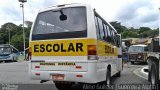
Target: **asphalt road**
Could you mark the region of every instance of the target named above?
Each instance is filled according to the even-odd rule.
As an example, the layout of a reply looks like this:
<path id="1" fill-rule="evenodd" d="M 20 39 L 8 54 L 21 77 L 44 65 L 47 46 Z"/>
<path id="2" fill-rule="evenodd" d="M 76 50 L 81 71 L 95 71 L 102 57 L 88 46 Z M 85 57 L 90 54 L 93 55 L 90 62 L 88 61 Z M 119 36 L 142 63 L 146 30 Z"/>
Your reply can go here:
<path id="1" fill-rule="evenodd" d="M 120 88 L 120 90 L 129 90 L 133 88 L 135 90 L 151 90 L 150 86 L 151 86 L 149 82 L 147 81 L 146 77 L 145 77 L 140 73 L 143 73 L 139 71 L 141 71 L 141 68 L 148 66 L 142 63 L 137 63 L 133 65 L 129 65 L 131 64 L 127 65 L 129 66 L 129 69 L 125 63 L 123 70 L 121 74 L 121 77 L 113 77 L 112 79 L 112 83 L 113 85 L 117 85 L 116 89 L 117 88 Z M 127 85 L 131 87 L 123 87 L 127 89 L 121 89 L 122 86 L 124 86 Z"/>
<path id="2" fill-rule="evenodd" d="M 51 81 L 45 82 L 47 83 L 40 84 L 40 81 L 38 80 L 30 80 L 28 74 L 28 62 L 15 62 L 13 63 L 1 63 L 0 66 L 0 90 L 57 90 L 53 82 Z M 121 77 L 112 77 L 112 83 L 115 90 L 131 90 L 129 89 L 123 89 L 123 88 L 124 87 L 119 85 L 149 85 L 149 82 L 145 79 L 136 75 L 134 72 L 136 69 L 144 67 L 146 65 L 141 65 L 135 64 L 137 65 L 129 65 L 130 68 L 129 68 L 125 65 L 124 64 L 124 68 L 121 74 Z M 80 85 L 78 84 L 73 86 L 73 89 L 78 89 L 80 90 L 85 87 L 84 85 Z M 98 85 L 98 89 L 100 90 L 103 88 L 99 86 Z M 103 85 L 105 83 L 103 83 L 99 85 Z M 122 89 L 116 89 L 118 88 L 122 88 Z M 148 89 L 143 89 L 146 90 Z M 138 73 L 137 71 L 136 73 Z M 141 90 L 140 88 L 139 90 Z M 148 90 L 150 90 L 149 88 Z"/>

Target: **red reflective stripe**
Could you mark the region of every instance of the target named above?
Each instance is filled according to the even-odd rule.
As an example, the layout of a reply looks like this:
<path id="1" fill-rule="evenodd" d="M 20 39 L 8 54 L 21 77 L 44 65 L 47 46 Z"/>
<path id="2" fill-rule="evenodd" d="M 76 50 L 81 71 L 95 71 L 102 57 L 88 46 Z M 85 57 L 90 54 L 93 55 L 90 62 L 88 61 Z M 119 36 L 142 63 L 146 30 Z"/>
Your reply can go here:
<path id="1" fill-rule="evenodd" d="M 83 67 L 79 66 L 76 66 L 77 69 L 81 69 Z"/>
<path id="2" fill-rule="evenodd" d="M 40 66 L 35 66 L 35 68 L 40 68 Z"/>
<path id="3" fill-rule="evenodd" d="M 40 73 L 35 73 L 36 76 L 40 76 Z"/>
<path id="4" fill-rule="evenodd" d="M 83 75 L 76 75 L 76 77 L 83 77 Z"/>

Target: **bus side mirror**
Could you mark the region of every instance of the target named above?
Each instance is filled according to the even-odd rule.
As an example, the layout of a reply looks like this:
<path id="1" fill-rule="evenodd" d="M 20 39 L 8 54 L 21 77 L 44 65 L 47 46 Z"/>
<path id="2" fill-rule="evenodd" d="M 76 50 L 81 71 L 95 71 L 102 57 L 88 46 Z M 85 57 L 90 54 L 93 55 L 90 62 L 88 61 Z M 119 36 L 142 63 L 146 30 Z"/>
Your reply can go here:
<path id="1" fill-rule="evenodd" d="M 62 10 L 60 10 L 61 16 L 60 14 L 59 18 L 61 21 L 67 20 L 67 15 L 64 14 Z"/>
<path id="2" fill-rule="evenodd" d="M 67 16 L 63 14 L 61 15 L 59 16 L 61 17 L 59 17 L 61 21 L 67 20 Z"/>
<path id="3" fill-rule="evenodd" d="M 120 34 L 116 34 L 116 45 L 117 47 L 121 47 L 122 46 L 121 41 L 121 35 Z"/>

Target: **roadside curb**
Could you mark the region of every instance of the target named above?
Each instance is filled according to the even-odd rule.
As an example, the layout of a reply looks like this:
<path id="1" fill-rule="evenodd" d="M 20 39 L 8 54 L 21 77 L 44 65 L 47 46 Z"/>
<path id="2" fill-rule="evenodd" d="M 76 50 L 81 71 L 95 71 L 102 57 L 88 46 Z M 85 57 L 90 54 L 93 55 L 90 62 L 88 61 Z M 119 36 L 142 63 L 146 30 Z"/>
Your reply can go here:
<path id="1" fill-rule="evenodd" d="M 146 74 L 144 75 L 148 76 L 148 72 L 145 72 L 145 69 L 148 69 L 148 66 L 145 67 L 144 66 L 141 70 L 141 73 Z"/>
<path id="2" fill-rule="evenodd" d="M 139 68 L 133 71 L 133 73 L 140 77 L 144 78 L 144 79 L 148 80 L 148 73 L 143 71 L 145 70 L 143 69 L 147 69 L 149 67 L 147 66 L 146 66 L 142 68 Z"/>

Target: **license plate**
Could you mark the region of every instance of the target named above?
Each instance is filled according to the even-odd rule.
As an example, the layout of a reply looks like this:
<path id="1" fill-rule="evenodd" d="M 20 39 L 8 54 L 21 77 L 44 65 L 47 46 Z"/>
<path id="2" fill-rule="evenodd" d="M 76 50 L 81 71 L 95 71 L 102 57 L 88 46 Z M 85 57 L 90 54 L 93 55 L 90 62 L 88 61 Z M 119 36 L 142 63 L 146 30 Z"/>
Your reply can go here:
<path id="1" fill-rule="evenodd" d="M 64 75 L 62 74 L 58 74 L 56 75 L 52 75 L 52 79 L 55 80 L 64 80 Z"/>

